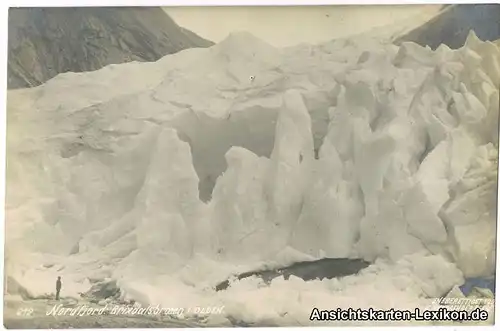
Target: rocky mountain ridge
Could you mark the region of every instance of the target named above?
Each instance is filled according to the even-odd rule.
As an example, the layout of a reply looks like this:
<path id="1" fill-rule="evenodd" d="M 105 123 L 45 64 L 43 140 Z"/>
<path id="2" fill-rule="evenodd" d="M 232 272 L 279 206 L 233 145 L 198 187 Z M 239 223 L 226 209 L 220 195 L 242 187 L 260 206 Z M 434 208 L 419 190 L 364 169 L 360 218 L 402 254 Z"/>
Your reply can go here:
<path id="1" fill-rule="evenodd" d="M 189 48 L 211 46 L 213 43 L 202 38 L 190 31 L 179 26 L 159 7 L 76 7 L 40 8 L 11 8 L 9 12 L 8 33 L 8 89 L 33 87 L 41 84 L 60 73 L 69 72 L 80 72 L 97 70 L 107 65 L 135 61 L 155 61 L 164 56 Z"/>

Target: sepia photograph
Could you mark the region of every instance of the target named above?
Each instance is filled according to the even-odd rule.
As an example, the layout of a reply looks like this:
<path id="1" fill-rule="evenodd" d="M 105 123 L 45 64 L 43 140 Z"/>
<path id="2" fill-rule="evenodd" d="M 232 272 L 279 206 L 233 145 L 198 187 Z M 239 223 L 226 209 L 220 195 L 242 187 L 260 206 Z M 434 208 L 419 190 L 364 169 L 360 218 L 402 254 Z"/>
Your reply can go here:
<path id="1" fill-rule="evenodd" d="M 6 58 L 6 105 L 3 324 L 6 329 L 196 328 L 209 327 L 495 326 L 500 79 L 500 4 L 419 4 L 237 5 L 183 6 L 180 2 L 158 6 L 83 6 L 76 1 L 72 6 L 8 7 Z"/>

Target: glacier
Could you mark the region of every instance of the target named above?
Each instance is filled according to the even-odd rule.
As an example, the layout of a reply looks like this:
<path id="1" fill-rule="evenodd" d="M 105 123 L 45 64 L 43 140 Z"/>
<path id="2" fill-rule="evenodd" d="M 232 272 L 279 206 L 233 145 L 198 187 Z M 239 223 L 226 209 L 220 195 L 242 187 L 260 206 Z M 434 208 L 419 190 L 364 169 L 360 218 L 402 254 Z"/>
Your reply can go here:
<path id="1" fill-rule="evenodd" d="M 399 46 L 363 37 L 337 40 L 316 45 L 276 48 L 244 32 L 237 32 L 210 48 L 185 50 L 154 62 L 111 65 L 93 72 L 61 74 L 38 87 L 7 92 L 6 275 L 34 297 L 51 293 L 55 277 L 62 275 L 65 295 L 76 296 L 90 287 L 92 279 L 116 279 L 124 296 L 140 303 L 179 307 L 224 305 L 224 316 L 211 316 L 215 323 L 226 317 L 249 322 L 278 321 L 286 324 L 307 323 L 311 307 L 413 307 L 426 304 L 426 298 L 439 296 L 468 277 L 490 276 L 495 272 L 500 50 L 494 43 L 480 41 L 471 31 L 464 47 L 454 51 L 442 44 L 436 51 L 407 42 Z M 305 282 L 297 278 L 274 280 L 268 288 L 253 278 L 235 282 L 227 291 L 214 293 L 212 286 L 234 273 L 324 257 L 361 258 L 374 263 L 358 275 L 332 280 Z"/>

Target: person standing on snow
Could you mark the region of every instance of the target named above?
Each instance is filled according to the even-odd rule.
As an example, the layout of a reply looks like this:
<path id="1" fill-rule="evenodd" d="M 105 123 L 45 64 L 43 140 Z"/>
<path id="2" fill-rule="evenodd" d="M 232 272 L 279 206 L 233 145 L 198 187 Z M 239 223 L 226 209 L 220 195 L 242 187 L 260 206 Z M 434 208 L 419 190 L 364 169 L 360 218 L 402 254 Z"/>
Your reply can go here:
<path id="1" fill-rule="evenodd" d="M 56 300 L 59 300 L 60 291 L 62 286 L 61 278 L 59 275 L 58 278 L 56 282 Z"/>

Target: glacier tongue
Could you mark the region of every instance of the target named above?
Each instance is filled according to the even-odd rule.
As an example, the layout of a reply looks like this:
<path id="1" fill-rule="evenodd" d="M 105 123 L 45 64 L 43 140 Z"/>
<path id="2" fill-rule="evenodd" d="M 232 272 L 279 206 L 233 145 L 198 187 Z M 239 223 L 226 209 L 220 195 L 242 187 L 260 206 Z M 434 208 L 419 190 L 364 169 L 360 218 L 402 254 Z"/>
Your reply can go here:
<path id="1" fill-rule="evenodd" d="M 232 272 L 259 265 L 275 265 L 323 257 L 360 257 L 370 261 L 388 261 L 406 269 L 408 256 L 419 256 L 411 272 L 423 279 L 419 290 L 437 295 L 444 283 L 433 285 L 429 267 L 441 268 L 455 283 L 465 276 L 488 276 L 495 270 L 496 208 L 500 51 L 494 44 L 481 42 L 471 33 L 464 47 L 455 51 L 443 46 L 434 51 L 409 43 L 397 46 L 375 43 L 368 45 L 340 40 L 320 45 L 276 49 L 243 32 L 207 49 L 193 49 L 168 56 L 155 63 L 111 66 L 89 73 L 60 75 L 37 88 L 9 92 L 8 97 L 6 239 L 8 256 L 17 260 L 19 247 L 67 266 L 64 272 L 91 278 L 98 264 L 105 264 L 110 276 L 118 278 L 123 289 L 145 301 L 161 300 L 137 281 L 146 280 L 157 286 L 192 286 L 216 282 Z M 28 265 L 31 257 L 21 267 L 45 275 L 56 271 Z M 17 280 L 34 293 L 37 287 L 23 276 Z M 10 264 L 5 272 L 18 276 L 24 271 Z M 86 269 L 74 261 L 94 265 Z M 196 289 L 189 289 L 192 298 L 197 298 Z"/>

